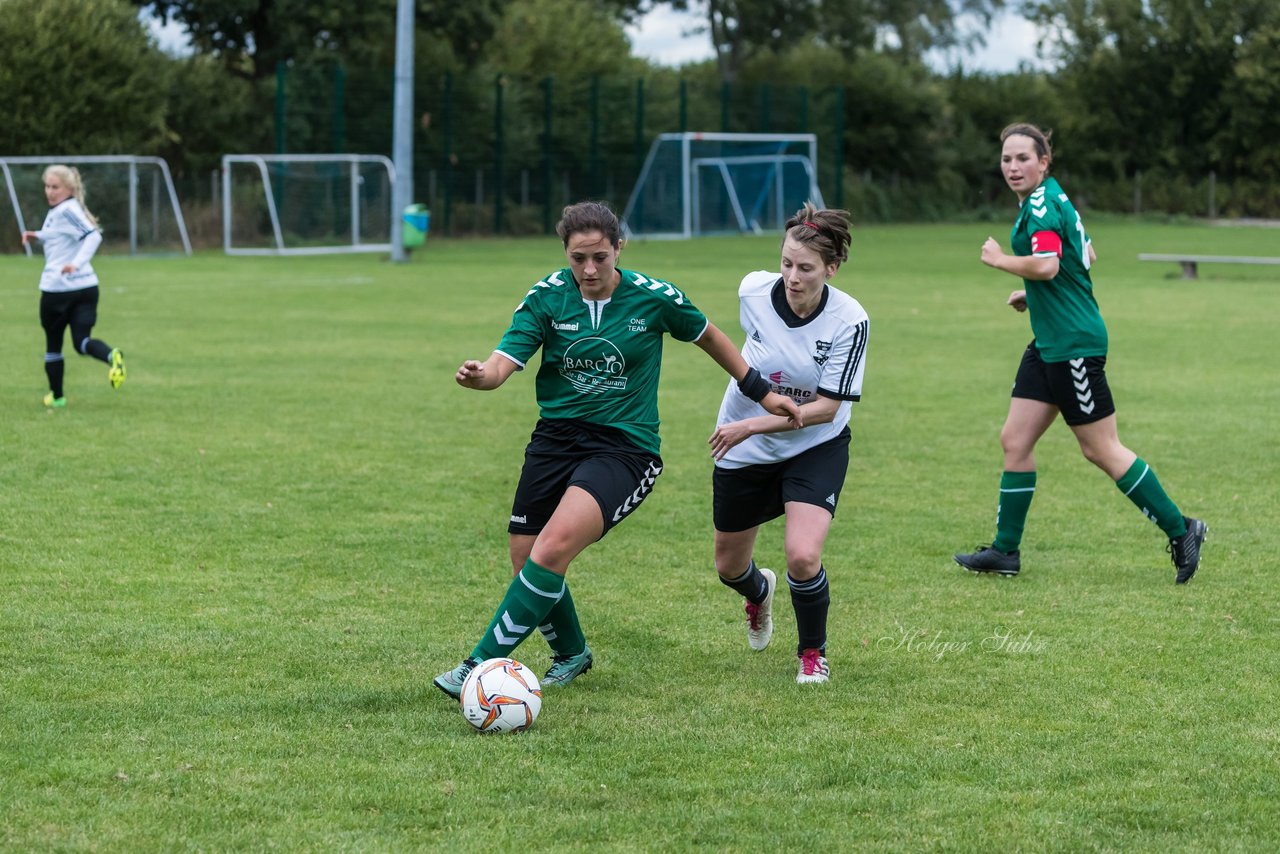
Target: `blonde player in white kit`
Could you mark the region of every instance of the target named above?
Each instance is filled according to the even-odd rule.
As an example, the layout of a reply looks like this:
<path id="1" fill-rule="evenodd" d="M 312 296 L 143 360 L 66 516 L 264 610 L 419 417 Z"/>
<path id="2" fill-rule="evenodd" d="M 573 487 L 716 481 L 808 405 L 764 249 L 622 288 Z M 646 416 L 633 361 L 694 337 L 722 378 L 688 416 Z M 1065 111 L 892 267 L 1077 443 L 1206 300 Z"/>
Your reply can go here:
<path id="1" fill-rule="evenodd" d="M 722 582 L 745 597 L 749 647 L 764 650 L 771 640 L 775 572 L 755 565 L 753 550 L 759 525 L 785 514 L 786 574 L 797 622 L 798 683 L 823 683 L 829 679 L 826 627 L 830 590 L 821 554 L 840 495 L 848 464 L 851 407 L 861 396 L 869 328 L 868 316 L 857 300 L 827 283 L 847 258 L 850 239 L 848 212 L 817 209 L 808 203 L 788 221 L 782 248 L 780 272 L 758 271 L 744 277 L 739 288 L 741 324 L 747 337 L 742 354 L 772 391 L 792 398 L 802 408 L 804 426 L 797 430 L 788 420 L 769 414 L 730 384 L 721 403 L 716 429 L 709 440 L 715 462 L 714 478 L 715 566 Z"/>
<path id="2" fill-rule="evenodd" d="M 46 335 L 45 369 L 50 389 L 43 400 L 46 406 L 60 408 L 67 406 L 63 388 L 64 366 L 62 348 L 67 329 L 71 330 L 72 343 L 77 352 L 103 361 L 109 366 L 108 379 L 113 388 L 119 388 L 126 376 L 123 352 L 90 335 L 98 315 L 99 281 L 90 261 L 103 240 L 97 221 L 85 206 L 83 182 L 77 169 L 64 165 L 54 165 L 45 169 L 43 176 L 44 190 L 50 209 L 40 230 L 22 232 L 23 245 L 34 239 L 41 242 L 45 257 L 45 265 L 40 282 L 40 319 Z"/>

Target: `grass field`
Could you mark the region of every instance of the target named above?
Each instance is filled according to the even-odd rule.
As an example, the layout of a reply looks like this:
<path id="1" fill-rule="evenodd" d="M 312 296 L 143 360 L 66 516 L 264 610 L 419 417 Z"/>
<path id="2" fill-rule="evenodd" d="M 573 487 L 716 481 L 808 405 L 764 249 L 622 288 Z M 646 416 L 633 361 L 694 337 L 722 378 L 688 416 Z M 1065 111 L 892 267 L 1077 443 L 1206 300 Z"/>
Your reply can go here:
<path id="1" fill-rule="evenodd" d="M 783 594 L 772 648 L 754 655 L 744 645 L 740 605 L 711 569 L 710 464 L 705 449 L 725 380 L 697 348 L 668 342 L 661 400 L 666 471 L 642 511 L 577 561 L 569 574 L 597 666 L 583 679 L 547 697 L 537 726 L 519 737 L 478 737 L 429 680 L 469 651 L 509 581 L 504 520 L 535 411 L 530 375 L 488 394 L 458 389 L 451 374 L 462 358 L 488 356 L 527 285 L 562 263 L 556 239 L 432 242 L 406 266 L 364 256 L 303 259 L 103 259 L 99 336 L 129 354 L 129 382 L 113 393 L 101 364 L 67 354 L 67 410 L 45 412 L 35 260 L 0 257 L 0 848 L 13 851 L 398 850 L 1280 850 L 1280 636 L 1275 573 L 1280 546 L 1280 387 L 1274 378 L 1280 283 L 1273 268 L 1202 265 L 1199 282 L 1178 280 L 1176 266 L 1136 262 L 1138 251 L 1280 255 L 1280 230 L 1094 221 L 1097 291 L 1112 337 L 1108 375 L 1118 402 L 1122 439 L 1155 467 L 1176 503 L 1211 526 L 1195 582 L 1176 588 L 1161 534 L 1090 464 L 1060 424 L 1043 440 L 1020 577 L 1007 581 L 963 574 L 949 556 L 992 537 L 1000 459 L 997 435 L 1028 324 L 1002 304 L 1017 282 L 977 261 L 988 232 L 1007 243 L 1008 224 L 862 228 L 837 283 L 860 298 L 873 320 L 863 402 L 854 407 L 852 468 L 828 546 L 832 683 L 816 689 L 794 685 L 794 619 Z M 776 265 L 775 237 L 632 245 L 622 264 L 671 279 L 737 341 L 736 282 L 746 270 Z M 779 567 L 782 531 L 776 522 L 762 531 L 758 559 Z M 519 653 L 541 673 L 547 648 L 535 636 Z"/>

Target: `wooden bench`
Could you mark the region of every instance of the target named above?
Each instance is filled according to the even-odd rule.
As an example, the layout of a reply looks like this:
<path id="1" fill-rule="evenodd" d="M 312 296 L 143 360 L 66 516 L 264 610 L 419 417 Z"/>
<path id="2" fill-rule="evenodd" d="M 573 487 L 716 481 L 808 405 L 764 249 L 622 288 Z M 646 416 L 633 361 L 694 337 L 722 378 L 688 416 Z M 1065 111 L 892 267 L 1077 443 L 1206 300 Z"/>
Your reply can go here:
<path id="1" fill-rule="evenodd" d="M 1238 256 L 1197 255 L 1185 254 L 1164 254 L 1142 253 L 1137 256 L 1140 261 L 1152 261 L 1173 262 L 1181 264 L 1183 272 L 1183 279 L 1194 279 L 1198 277 L 1197 267 L 1198 263 L 1222 263 L 1280 265 L 1280 257 Z"/>

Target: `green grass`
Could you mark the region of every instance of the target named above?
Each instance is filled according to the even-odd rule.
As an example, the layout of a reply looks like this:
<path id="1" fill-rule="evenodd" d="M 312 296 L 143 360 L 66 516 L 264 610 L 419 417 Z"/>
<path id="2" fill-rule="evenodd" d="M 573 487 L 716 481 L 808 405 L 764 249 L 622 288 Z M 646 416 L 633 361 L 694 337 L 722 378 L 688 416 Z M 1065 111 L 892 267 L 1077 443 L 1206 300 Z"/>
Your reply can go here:
<path id="1" fill-rule="evenodd" d="M 304 259 L 103 259 L 99 336 L 128 353 L 130 380 L 113 393 L 103 365 L 68 354 L 66 410 L 44 411 L 36 261 L 0 257 L 0 735 L 0 849 L 105 851 L 490 849 L 953 850 L 1277 850 L 1280 846 L 1280 694 L 1274 674 L 1280 641 L 1275 605 L 1280 392 L 1273 373 L 1280 284 L 1272 268 L 1202 265 L 1200 282 L 1180 281 L 1177 266 L 1136 262 L 1138 251 L 1280 255 L 1280 231 L 1114 221 L 1091 222 L 1100 255 L 1097 290 L 1112 337 L 1109 372 L 1124 441 L 1152 464 L 1179 506 L 1211 525 L 1202 568 L 1193 585 L 1176 588 L 1162 537 L 1080 453 L 1060 423 L 1044 438 L 1020 577 L 1009 582 L 960 573 L 949 554 L 991 537 L 1000 460 L 997 436 L 1018 355 L 1031 333 L 1003 301 L 1018 282 L 978 263 L 987 232 L 1007 243 L 1007 224 L 862 228 L 838 283 L 859 297 L 873 319 L 863 402 L 855 407 L 852 467 L 825 557 L 832 584 L 830 685 L 813 690 L 794 685 L 794 622 L 783 595 L 774 646 L 758 655 L 745 648 L 738 600 L 715 580 L 707 439 L 725 380 L 697 348 L 669 342 L 661 397 L 666 471 L 644 509 L 576 562 L 569 575 L 597 664 L 583 680 L 548 697 L 535 729 L 517 737 L 478 737 L 429 681 L 470 649 L 508 582 L 505 518 L 535 409 L 529 375 L 487 395 L 458 389 L 451 376 L 461 359 L 488 355 L 527 285 L 562 262 L 555 239 L 433 242 L 403 267 L 365 256 Z M 776 264 L 775 238 L 634 244 L 623 263 L 674 280 L 737 341 L 736 282 L 747 269 Z M 781 565 L 781 527 L 773 522 L 761 535 L 758 558 Z M 541 671 L 546 646 L 535 637 L 520 656 Z"/>

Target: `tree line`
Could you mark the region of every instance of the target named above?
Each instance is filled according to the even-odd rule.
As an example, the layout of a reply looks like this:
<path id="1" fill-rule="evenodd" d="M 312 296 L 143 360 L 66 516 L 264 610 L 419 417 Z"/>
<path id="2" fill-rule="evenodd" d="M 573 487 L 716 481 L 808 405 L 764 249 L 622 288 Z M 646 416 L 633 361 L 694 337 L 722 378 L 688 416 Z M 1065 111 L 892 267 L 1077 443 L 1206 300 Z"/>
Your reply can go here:
<path id="1" fill-rule="evenodd" d="M 670 103 L 632 121 L 635 85 L 650 91 L 757 92 L 786 86 L 841 114 L 826 132 L 839 134 L 839 168 L 832 171 L 851 207 L 866 218 L 943 217 L 1000 201 L 996 134 L 1009 121 L 1026 120 L 1054 129 L 1058 171 L 1092 207 L 1130 209 L 1139 180 L 1146 209 L 1204 214 L 1204 183 L 1214 177 L 1221 215 L 1280 216 L 1280 4 L 1270 0 L 1027 0 L 1016 7 L 1048 35 L 1040 48 L 1050 70 L 1023 68 L 1005 75 L 969 71 L 961 59 L 942 71 L 928 61 L 940 48 L 962 58 L 1006 0 L 474 0 L 468 3 L 417 0 L 415 44 L 419 85 L 432 93 L 443 79 L 491 105 L 494 80 L 514 80 L 535 116 L 539 81 L 554 80 L 565 109 L 554 132 L 586 150 L 586 80 L 607 81 L 593 124 L 619 136 L 674 130 Z M 177 174 L 203 186 L 224 152 L 275 151 L 282 138 L 279 87 L 288 68 L 291 98 L 306 99 L 306 70 L 334 67 L 348 70 L 341 120 L 352 139 L 387 117 L 369 112 L 369 102 L 388 99 L 394 56 L 394 0 L 0 0 L 0 155 L 127 153 L 163 155 Z M 698 13 L 714 49 L 713 59 L 674 70 L 631 55 L 623 26 L 663 3 Z M 191 55 L 175 57 L 161 51 L 140 19 L 140 12 L 179 24 L 190 41 Z M 456 146 L 490 144 L 495 127 L 458 118 Z M 423 121 L 422 135 L 439 134 L 439 110 Z M 697 117 L 706 122 L 717 108 L 706 94 Z M 534 146 L 540 127 L 514 127 Z M 419 146 L 445 162 L 454 152 Z M 448 164 L 420 161 L 419 171 Z"/>

